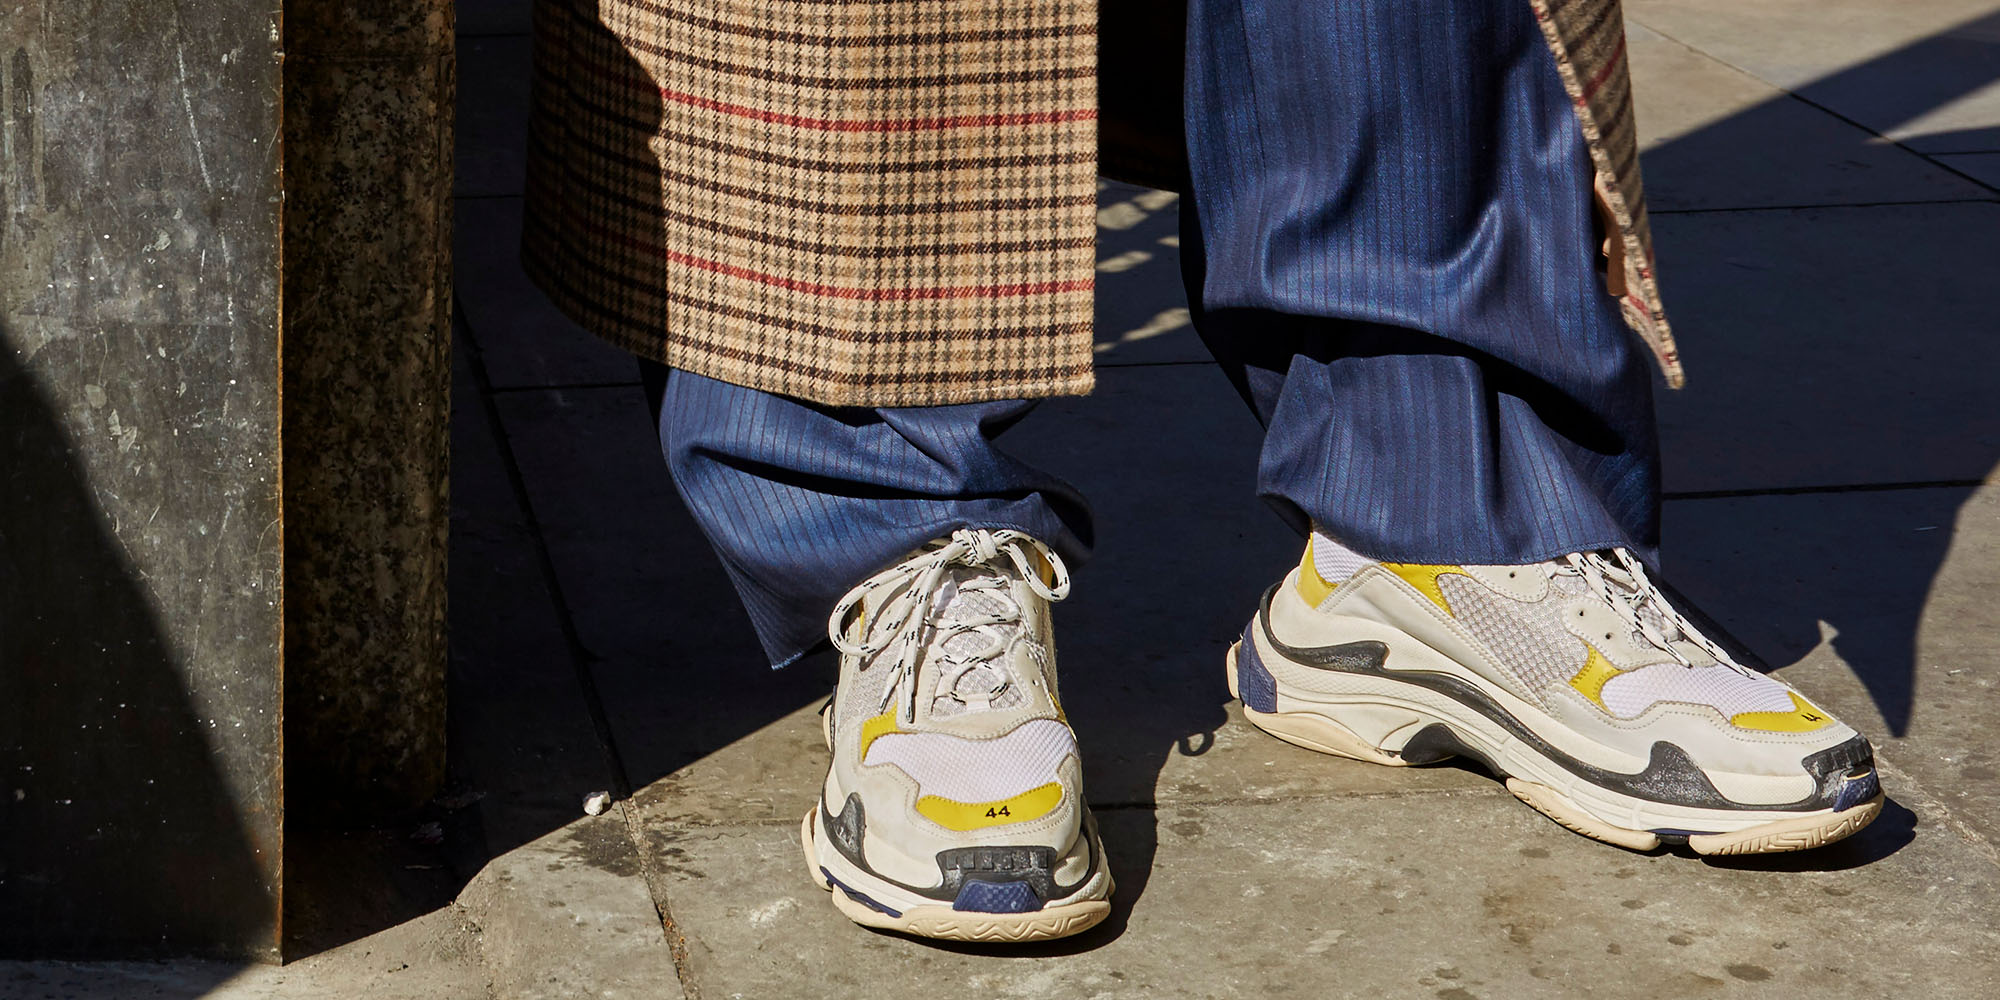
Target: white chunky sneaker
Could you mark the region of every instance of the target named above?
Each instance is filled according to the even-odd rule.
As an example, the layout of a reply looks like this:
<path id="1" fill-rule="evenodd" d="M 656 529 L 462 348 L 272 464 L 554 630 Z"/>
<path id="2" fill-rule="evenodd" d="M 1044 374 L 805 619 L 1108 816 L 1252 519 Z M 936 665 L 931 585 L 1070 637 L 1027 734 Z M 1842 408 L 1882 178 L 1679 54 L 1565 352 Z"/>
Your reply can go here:
<path id="1" fill-rule="evenodd" d="M 842 655 L 839 681 L 823 719 L 832 758 L 819 803 L 803 820 L 802 839 L 808 866 L 841 912 L 860 924 L 928 937 L 972 941 L 1029 941 L 1067 936 L 1094 926 L 1107 915 L 1113 886 L 1093 820 L 1083 798 L 1078 747 L 1059 702 L 1048 604 L 1066 597 L 1070 583 L 1061 560 L 1042 543 L 1017 531 L 961 530 L 857 586 L 838 604 L 829 633 Z"/>
<path id="2" fill-rule="evenodd" d="M 1675 608 L 1629 552 L 1584 553 L 1522 567 L 1376 563 L 1315 534 L 1300 565 L 1272 590 L 1227 659 L 1229 685 L 1253 724 L 1286 741 L 1318 751 L 1390 765 L 1426 763 L 1461 754 L 1485 763 L 1518 798 L 1575 832 L 1637 851 L 1682 842 L 1702 855 L 1777 852 L 1817 847 L 1855 833 L 1875 818 L 1884 801 L 1867 740 L 1782 682 L 1741 666 Z"/>

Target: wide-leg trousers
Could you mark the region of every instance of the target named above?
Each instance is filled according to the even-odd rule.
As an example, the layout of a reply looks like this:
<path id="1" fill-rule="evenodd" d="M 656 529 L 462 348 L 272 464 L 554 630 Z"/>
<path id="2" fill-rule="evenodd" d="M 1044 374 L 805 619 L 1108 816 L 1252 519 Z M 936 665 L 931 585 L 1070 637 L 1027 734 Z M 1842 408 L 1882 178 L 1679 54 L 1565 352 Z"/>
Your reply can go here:
<path id="1" fill-rule="evenodd" d="M 1589 158 L 1571 106 L 1526 0 L 1190 0 L 1185 104 L 1191 175 L 1181 223 L 1187 295 L 1199 334 L 1265 428 L 1256 488 L 1294 527 L 1315 527 L 1370 556 L 1406 562 L 1516 564 L 1621 545 L 1652 559 L 1658 536 L 1658 459 L 1647 360 L 1597 276 Z M 824 640 L 827 611 L 856 582 L 956 527 L 1015 527 L 1046 541 L 1072 563 L 1088 554 L 1090 510 L 1072 486 L 995 448 L 995 438 L 1034 409 L 1028 399 L 921 408 L 832 408 L 765 393 L 646 363 L 642 366 L 673 479 L 733 579 L 772 663 L 782 666 Z"/>

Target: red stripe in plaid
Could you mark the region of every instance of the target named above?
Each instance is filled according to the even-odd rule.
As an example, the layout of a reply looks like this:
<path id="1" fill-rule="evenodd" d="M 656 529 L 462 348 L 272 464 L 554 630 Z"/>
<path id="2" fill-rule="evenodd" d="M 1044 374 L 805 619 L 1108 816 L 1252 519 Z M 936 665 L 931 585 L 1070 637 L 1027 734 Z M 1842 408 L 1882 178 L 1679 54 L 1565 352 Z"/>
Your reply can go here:
<path id="1" fill-rule="evenodd" d="M 901 132 L 1001 126 L 1015 126 L 1096 120 L 1097 108 L 1082 108 L 1045 112 L 873 120 L 836 120 L 813 118 L 758 109 L 660 88 L 659 95 L 670 101 L 726 114 L 770 123 L 825 131 L 846 132 Z"/>
<path id="2" fill-rule="evenodd" d="M 1584 87 L 1582 99 L 1586 101 L 1593 97 L 1619 66 L 1626 54 L 1626 38 L 1621 34 L 1618 38 L 1614 50 L 1607 58 L 1604 64 Z"/>
<path id="3" fill-rule="evenodd" d="M 614 243 L 658 251 L 670 262 L 785 289 L 828 298 L 865 301 L 905 301 L 972 298 L 1004 298 L 1094 290 L 1094 278 L 1009 284 L 960 286 L 925 286 L 898 288 L 861 288 L 827 285 L 774 275 L 669 249 L 647 246 L 641 241 L 633 240 L 605 227 L 590 227 L 598 236 Z"/>

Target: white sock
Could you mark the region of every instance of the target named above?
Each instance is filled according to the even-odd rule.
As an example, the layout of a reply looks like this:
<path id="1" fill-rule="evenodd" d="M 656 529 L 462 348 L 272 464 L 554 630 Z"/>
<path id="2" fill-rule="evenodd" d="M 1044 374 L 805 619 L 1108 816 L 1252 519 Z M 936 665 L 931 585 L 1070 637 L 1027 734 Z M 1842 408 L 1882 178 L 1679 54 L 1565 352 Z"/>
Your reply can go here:
<path id="1" fill-rule="evenodd" d="M 1362 568 L 1377 561 L 1348 548 L 1324 533 L 1314 529 L 1310 540 L 1315 568 L 1321 578 L 1329 583 L 1337 584 L 1350 578 Z"/>

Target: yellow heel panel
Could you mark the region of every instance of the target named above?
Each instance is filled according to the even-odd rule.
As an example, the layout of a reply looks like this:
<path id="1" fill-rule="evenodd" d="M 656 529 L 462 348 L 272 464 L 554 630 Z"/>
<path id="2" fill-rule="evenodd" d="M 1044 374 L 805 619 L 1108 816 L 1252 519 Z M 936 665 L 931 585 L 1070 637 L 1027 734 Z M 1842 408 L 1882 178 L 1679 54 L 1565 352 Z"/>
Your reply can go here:
<path id="1" fill-rule="evenodd" d="M 1335 585 L 1325 580 L 1317 570 L 1312 538 L 1310 536 L 1299 568 L 1297 590 L 1299 596 L 1310 607 L 1317 608 L 1335 590 Z"/>

